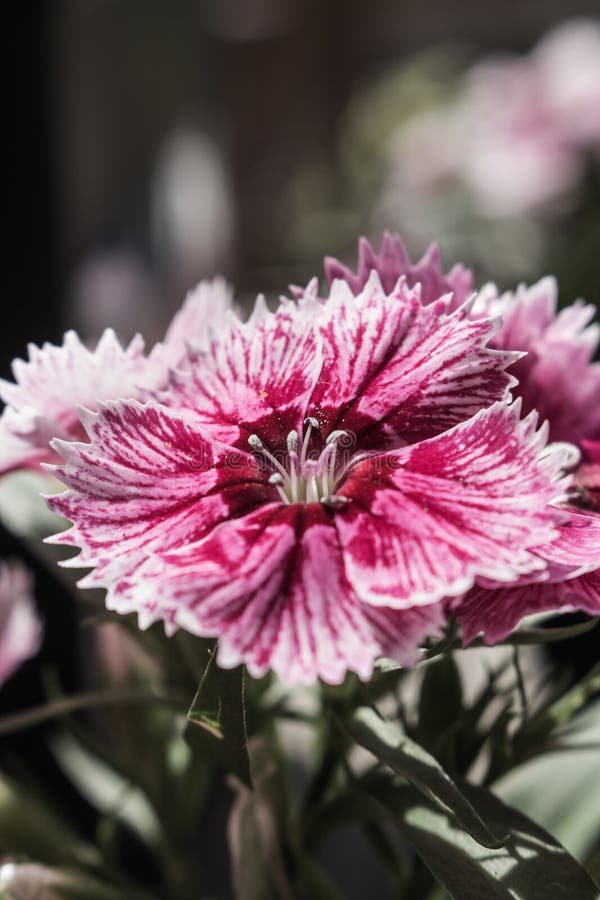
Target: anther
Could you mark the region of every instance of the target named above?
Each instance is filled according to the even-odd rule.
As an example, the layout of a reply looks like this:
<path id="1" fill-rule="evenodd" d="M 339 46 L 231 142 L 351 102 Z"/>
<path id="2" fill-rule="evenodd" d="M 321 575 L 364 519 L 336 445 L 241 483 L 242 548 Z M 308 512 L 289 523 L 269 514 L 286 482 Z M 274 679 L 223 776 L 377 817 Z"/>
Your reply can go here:
<path id="1" fill-rule="evenodd" d="M 298 434 L 294 431 L 290 431 L 287 437 L 287 444 L 288 452 L 292 453 L 297 452 L 298 446 Z"/>
<path id="2" fill-rule="evenodd" d="M 333 494 L 321 498 L 321 502 L 326 506 L 332 509 L 338 509 L 344 506 L 349 502 L 349 498 L 342 495 L 337 495 Z"/>
<path id="3" fill-rule="evenodd" d="M 304 421 L 304 425 L 315 429 L 319 429 L 319 424 L 318 420 L 314 417 L 307 417 Z"/>
<path id="4" fill-rule="evenodd" d="M 325 442 L 327 446 L 338 441 L 340 438 L 348 436 L 348 432 L 344 430 L 333 430 L 328 436 Z"/>
<path id="5" fill-rule="evenodd" d="M 277 485 L 284 485 L 284 480 L 281 474 L 277 473 L 273 473 L 268 480 L 270 484 Z"/>
<path id="6" fill-rule="evenodd" d="M 249 445 L 254 449 L 258 450 L 262 450 L 264 446 L 260 438 L 256 434 L 251 434 L 248 439 Z"/>

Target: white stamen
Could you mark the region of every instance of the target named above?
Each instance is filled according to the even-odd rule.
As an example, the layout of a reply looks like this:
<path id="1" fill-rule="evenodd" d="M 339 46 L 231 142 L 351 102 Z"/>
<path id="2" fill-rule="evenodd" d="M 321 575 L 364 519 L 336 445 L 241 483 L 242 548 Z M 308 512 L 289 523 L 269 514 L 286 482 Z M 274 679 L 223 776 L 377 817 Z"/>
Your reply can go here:
<path id="1" fill-rule="evenodd" d="M 258 451 L 265 456 L 268 461 L 278 470 L 284 481 L 289 480 L 289 474 L 281 464 L 266 447 L 265 448 L 260 438 L 256 435 L 249 435 L 248 442 L 252 449 Z"/>
<path id="2" fill-rule="evenodd" d="M 304 423 L 307 427 L 303 442 L 300 459 L 300 467 L 303 468 L 306 461 L 306 456 L 312 431 L 314 429 L 318 429 L 319 425 L 318 421 L 313 417 L 309 417 L 304 420 Z"/>
<path id="3" fill-rule="evenodd" d="M 326 440 L 326 445 L 332 444 L 338 441 L 340 438 L 348 436 L 348 432 L 344 430 L 333 430 L 328 436 Z"/>

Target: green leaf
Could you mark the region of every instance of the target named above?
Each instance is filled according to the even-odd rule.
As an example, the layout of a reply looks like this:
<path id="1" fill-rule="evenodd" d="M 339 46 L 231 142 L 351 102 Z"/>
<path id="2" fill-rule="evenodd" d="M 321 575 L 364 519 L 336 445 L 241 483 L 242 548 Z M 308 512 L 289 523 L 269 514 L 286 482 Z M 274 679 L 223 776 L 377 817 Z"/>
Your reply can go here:
<path id="1" fill-rule="evenodd" d="M 284 860 L 282 848 L 283 825 L 278 802 L 280 798 L 276 760 L 267 741 L 255 736 L 249 745 L 254 790 L 250 789 L 236 778 L 229 778 L 235 797 L 229 816 L 228 829 L 228 841 L 235 900 L 293 900 L 294 894 Z"/>
<path id="2" fill-rule="evenodd" d="M 408 738 L 396 724 L 382 719 L 373 709 L 362 707 L 355 711 L 348 725 L 348 729 L 355 740 L 376 756 L 378 760 L 413 784 L 444 811 L 453 815 L 460 824 L 476 841 L 487 848 L 496 848 L 502 845 L 504 838 L 498 839 L 488 828 L 463 794 L 433 756 L 417 743 Z"/>
<path id="3" fill-rule="evenodd" d="M 570 626 L 563 626 L 548 628 L 537 628 L 533 627 L 520 629 L 512 634 L 500 643 L 511 645 L 521 645 L 551 643 L 558 642 L 583 635 L 593 630 L 597 626 L 600 621 L 600 617 L 596 617 Z"/>
<path id="4" fill-rule="evenodd" d="M 577 716 L 569 728 L 556 732 L 553 737 L 551 750 L 526 762 L 507 773 L 494 786 L 494 790 L 504 801 L 534 817 L 537 822 L 549 831 L 578 859 L 584 859 L 600 841 L 600 700 Z"/>
<path id="5" fill-rule="evenodd" d="M 524 723 L 514 737 L 514 744 L 516 755 L 522 758 L 532 755 L 539 749 L 539 743 L 550 736 L 557 729 L 563 727 L 593 698 L 600 695 L 600 662 L 581 680 L 561 696 Z"/>
<path id="6" fill-rule="evenodd" d="M 437 750 L 449 730 L 455 727 L 463 711 L 461 678 L 457 667 L 452 656 L 447 654 L 437 658 L 425 666 L 419 701 L 419 712 L 417 736 L 419 741 Z"/>
<path id="7" fill-rule="evenodd" d="M 100 856 L 96 848 L 83 842 L 62 819 L 30 792 L 16 787 L 0 775 L 0 856 L 5 854 L 14 856 L 23 855 L 49 865 L 80 865 L 91 866 L 99 864 Z"/>
<path id="8" fill-rule="evenodd" d="M 201 753 L 213 762 L 235 775 L 247 786 L 251 786 L 250 766 L 247 748 L 246 720 L 244 694 L 244 667 L 228 670 L 220 669 L 216 663 L 217 644 L 208 649 L 208 660 L 196 694 L 187 715 L 188 724 L 184 735 L 194 751 Z"/>
<path id="9" fill-rule="evenodd" d="M 498 831 L 511 833 L 510 841 L 503 848 L 485 849 L 455 823 L 453 818 L 429 802 L 413 788 L 388 778 L 370 781 L 369 793 L 376 796 L 385 807 L 394 811 L 399 829 L 454 900 L 577 900 L 599 900 L 600 893 L 589 875 L 554 838 L 521 813 L 505 805 L 488 790 L 461 782 L 461 789 L 479 815 Z"/>

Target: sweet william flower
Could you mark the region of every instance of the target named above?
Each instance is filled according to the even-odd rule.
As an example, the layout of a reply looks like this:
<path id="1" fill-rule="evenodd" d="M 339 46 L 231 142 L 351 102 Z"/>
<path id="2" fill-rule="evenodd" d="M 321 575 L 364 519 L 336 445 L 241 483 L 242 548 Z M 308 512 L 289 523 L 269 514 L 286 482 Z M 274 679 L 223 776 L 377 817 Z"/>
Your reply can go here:
<path id="1" fill-rule="evenodd" d="M 228 327 L 214 336 L 205 352 L 193 352 L 171 377 L 168 388 L 149 400 L 99 404 L 98 413 L 81 416 L 90 442 L 53 442 L 65 463 L 52 470 L 70 489 L 49 500 L 51 507 L 75 524 L 53 540 L 82 549 L 71 565 L 93 567 L 80 585 L 106 587 L 108 607 L 123 613 L 137 611 L 141 627 L 162 619 L 167 627 L 219 638 L 219 663 L 228 668 L 244 662 L 254 677 L 272 669 L 287 682 L 342 681 L 348 669 L 367 679 L 381 654 L 412 663 L 422 638 L 437 632 L 444 618 L 444 597 L 465 593 L 479 576 L 506 583 L 545 565 L 529 548 L 551 542 L 563 517 L 548 501 L 568 486 L 560 478 L 562 451 L 544 448 L 545 430 L 536 431 L 535 415 L 520 421 L 519 405 L 508 405 L 512 355 L 486 347 L 497 323 L 470 317 L 468 304 L 453 310 L 449 295 L 423 306 L 419 291 L 400 281 L 388 295 L 374 273 L 357 296 L 339 280 L 325 304 L 307 294 L 297 304 L 286 300 L 271 314 L 260 299 L 248 323 L 231 317 Z"/>
<path id="2" fill-rule="evenodd" d="M 599 339 L 599 325 L 590 324 L 596 311 L 593 305 L 579 301 L 557 312 L 558 291 L 555 279 L 547 277 L 532 286 L 501 294 L 494 285 L 486 285 L 475 298 L 472 317 L 499 317 L 501 325 L 490 339 L 489 346 L 506 351 L 521 351 L 509 369 L 518 379 L 513 389 L 528 414 L 536 410 L 541 420 L 546 421 L 551 440 L 573 442 L 583 451 L 584 459 L 575 474 L 575 487 L 559 506 L 565 514 L 554 540 L 533 550 L 542 563 L 537 571 L 520 576 L 515 585 L 505 586 L 480 578 L 463 600 L 453 600 L 448 604 L 460 620 L 466 644 L 481 632 L 491 645 L 509 634 L 525 615 L 553 610 L 581 610 L 600 615 L 600 504 L 599 500 L 600 364 L 593 362 Z M 326 272 L 342 276 L 353 291 L 374 271 L 391 280 L 417 268 L 425 283 L 440 286 L 444 280 L 438 256 L 429 251 L 416 267 L 410 264 L 399 238 L 385 234 L 378 254 L 364 238 L 359 247 L 359 264 L 356 274 L 336 261 L 326 260 Z M 464 270 L 455 266 L 445 279 L 449 283 L 452 272 L 459 272 L 465 286 Z M 566 454 L 565 464 L 575 468 L 578 458 Z M 422 300 L 428 303 L 429 293 L 423 292 Z"/>
<path id="3" fill-rule="evenodd" d="M 219 328 L 226 312 L 231 306 L 231 292 L 220 278 L 210 282 L 203 282 L 189 294 L 181 309 L 174 318 L 163 340 L 146 357 L 143 339 L 138 334 L 127 347 L 122 347 L 113 331 L 107 328 L 93 350 L 87 349 L 74 331 L 67 332 L 60 347 L 47 343 L 40 348 L 30 344 L 28 361 L 18 359 L 12 364 L 16 383 L 0 380 L 0 397 L 6 405 L 0 420 L 0 474 L 24 467 L 35 468 L 54 457 L 49 444 L 52 438 L 75 439 L 84 436 L 77 411 L 79 405 L 94 410 L 98 402 L 142 396 L 148 390 L 166 385 L 169 368 L 176 367 L 184 355 L 187 341 L 202 347 L 208 339 L 209 328 Z"/>

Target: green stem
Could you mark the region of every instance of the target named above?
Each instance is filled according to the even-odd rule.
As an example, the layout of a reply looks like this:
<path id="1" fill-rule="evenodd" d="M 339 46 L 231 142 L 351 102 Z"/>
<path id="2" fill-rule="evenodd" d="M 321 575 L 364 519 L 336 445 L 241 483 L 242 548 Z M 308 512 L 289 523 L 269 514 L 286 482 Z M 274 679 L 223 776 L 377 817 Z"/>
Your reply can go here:
<path id="1" fill-rule="evenodd" d="M 156 703 L 179 707 L 184 711 L 187 702 L 182 695 L 171 692 L 152 691 L 147 688 L 134 687 L 130 688 L 118 688 L 92 692 L 88 692 L 66 697 L 0 718 L 0 737 L 76 711 L 105 706 L 125 704 Z"/>

